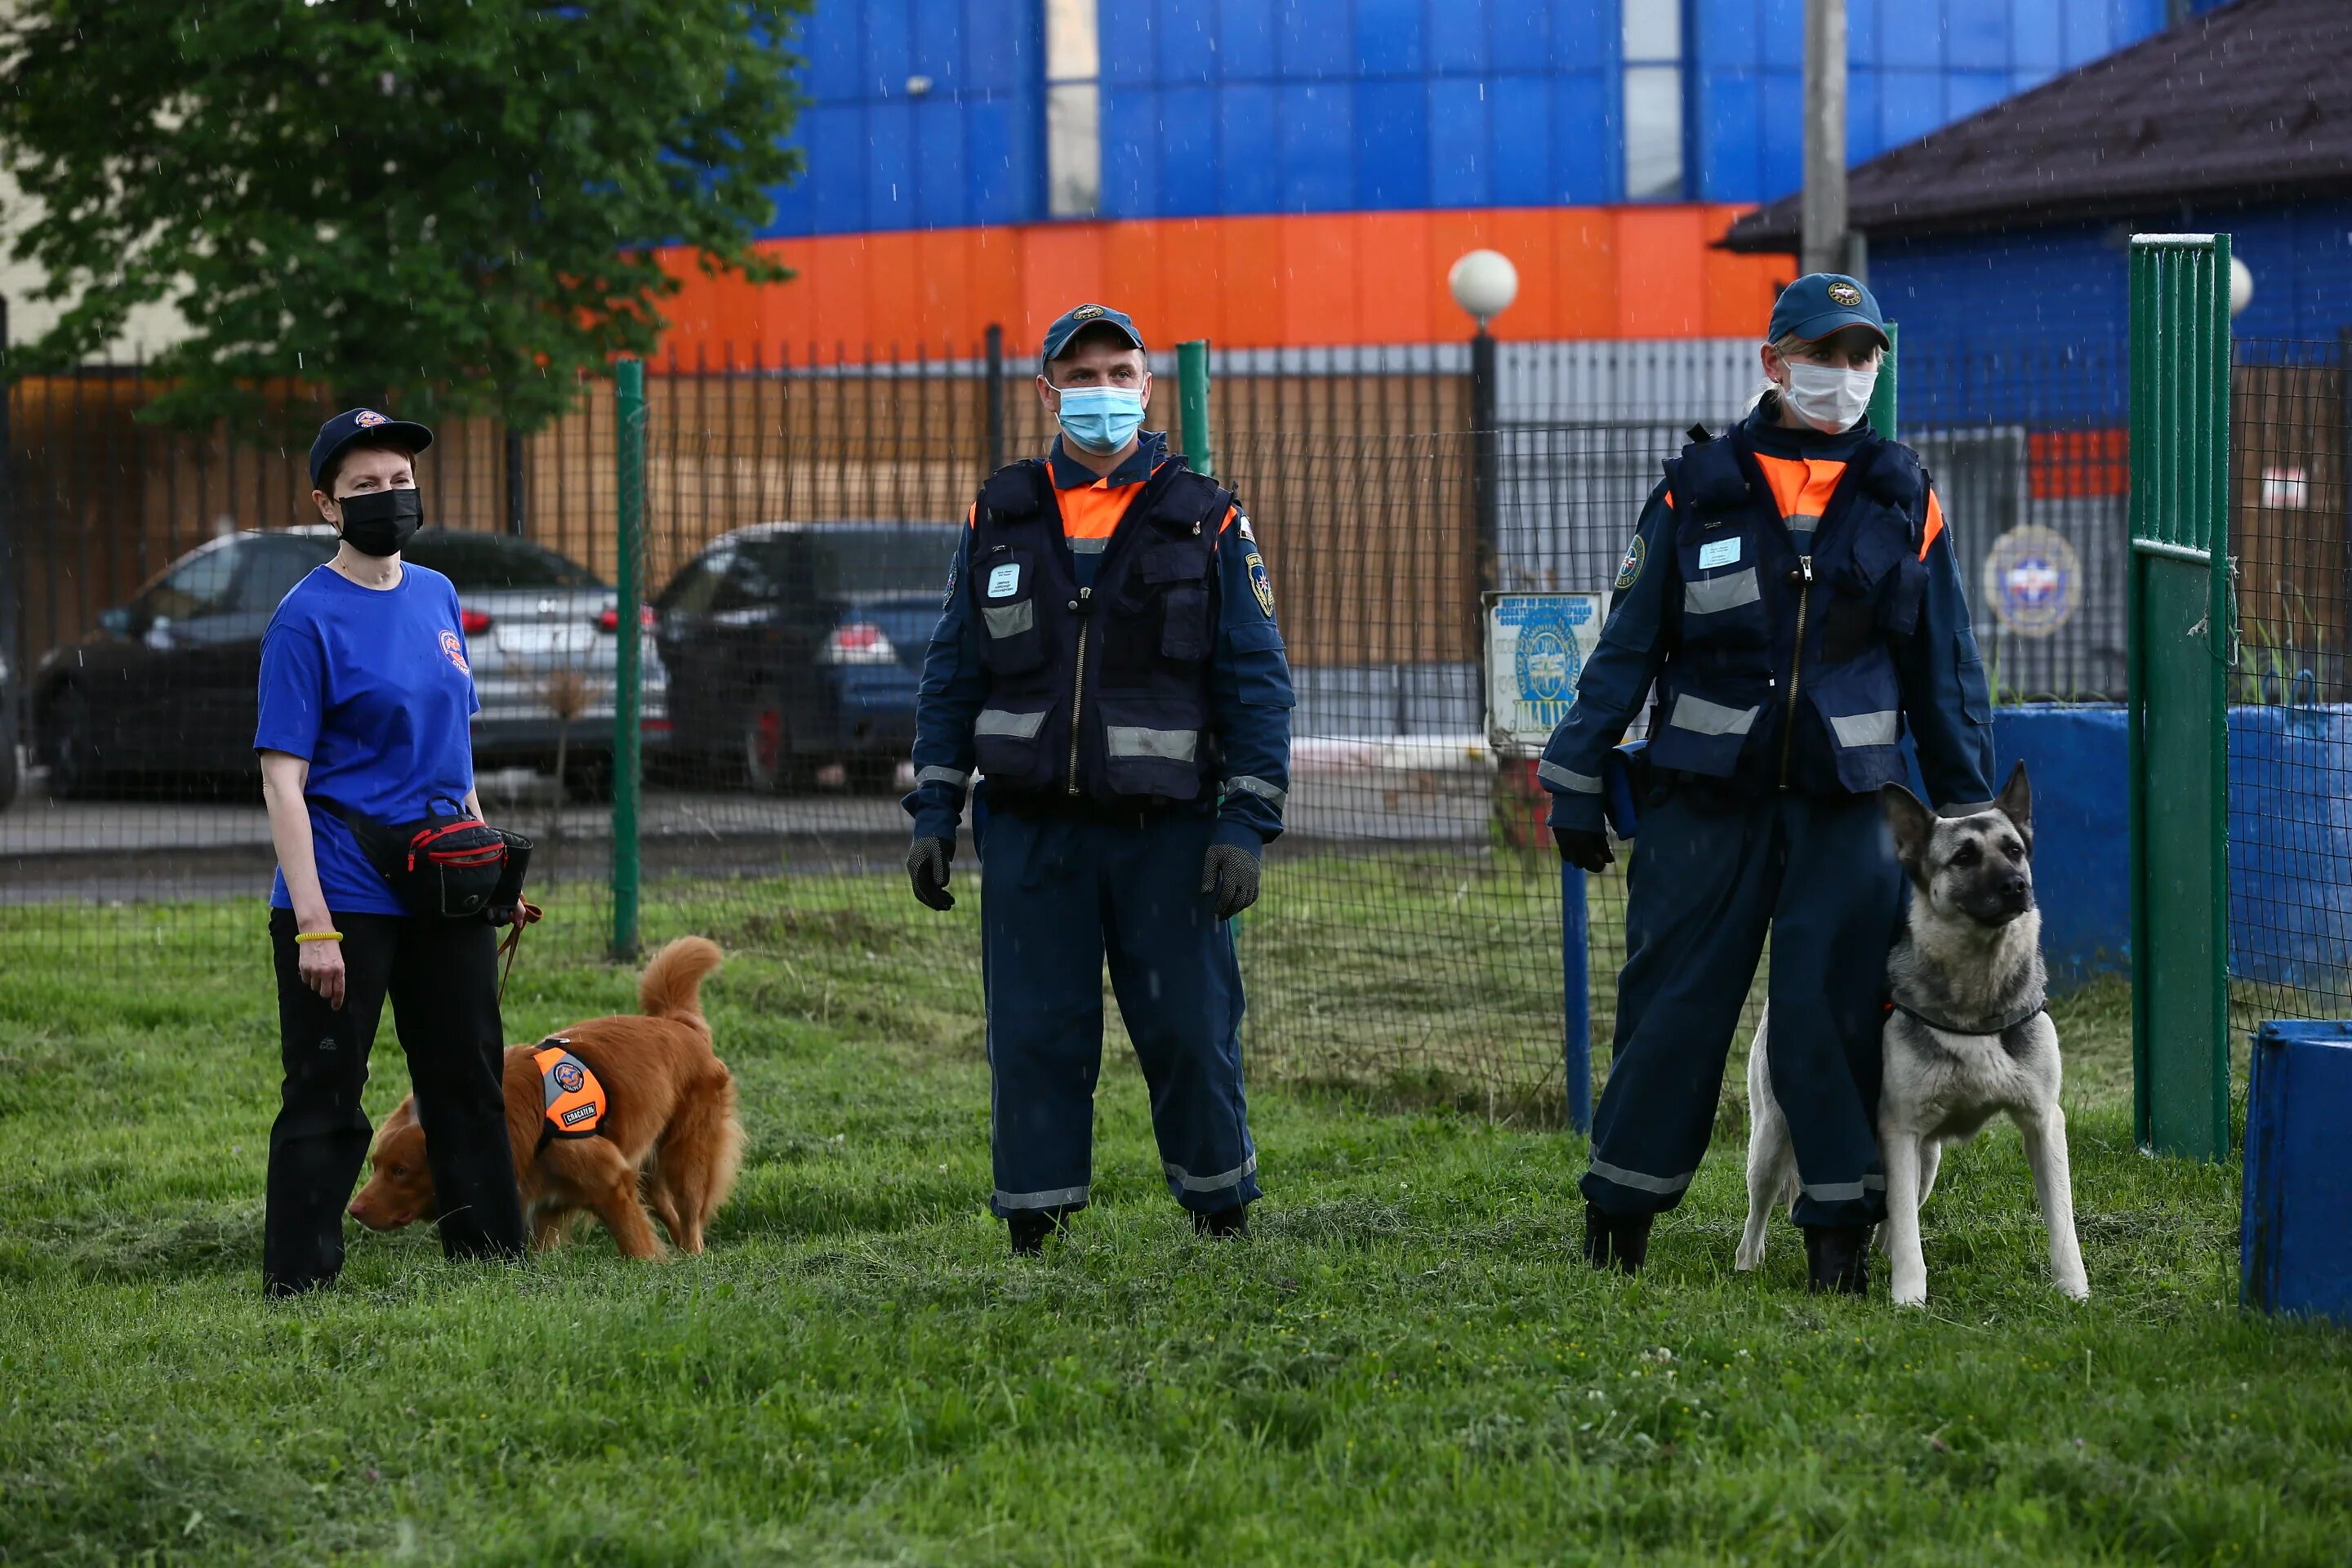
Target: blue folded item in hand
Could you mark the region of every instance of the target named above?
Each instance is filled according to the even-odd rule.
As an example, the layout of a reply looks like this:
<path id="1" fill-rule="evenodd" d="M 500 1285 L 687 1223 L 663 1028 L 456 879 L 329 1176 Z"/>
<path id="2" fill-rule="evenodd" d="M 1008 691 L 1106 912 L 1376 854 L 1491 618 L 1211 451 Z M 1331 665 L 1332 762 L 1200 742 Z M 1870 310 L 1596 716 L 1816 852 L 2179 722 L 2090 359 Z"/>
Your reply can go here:
<path id="1" fill-rule="evenodd" d="M 1611 750 L 1603 758 L 1603 810 L 1613 834 L 1622 841 L 1634 839 L 1638 825 L 1638 805 L 1647 773 L 1646 740 L 1624 743 Z"/>

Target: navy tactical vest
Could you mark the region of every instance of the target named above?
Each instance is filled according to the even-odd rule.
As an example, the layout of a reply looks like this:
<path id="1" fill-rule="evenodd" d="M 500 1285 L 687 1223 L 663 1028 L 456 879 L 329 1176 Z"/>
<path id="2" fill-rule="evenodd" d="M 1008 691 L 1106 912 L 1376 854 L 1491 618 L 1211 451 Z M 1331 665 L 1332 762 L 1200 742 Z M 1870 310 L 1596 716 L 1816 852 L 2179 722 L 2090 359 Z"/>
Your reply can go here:
<path id="1" fill-rule="evenodd" d="M 1213 792 L 1216 763 L 1209 725 L 1208 670 L 1217 620 L 1212 555 L 1233 496 L 1172 458 L 1156 471 L 1130 503 L 1107 545 L 1090 589 L 1076 584 L 1046 463 L 1032 460 L 1009 465 L 983 484 L 975 512 L 966 592 L 976 612 L 991 687 L 975 728 L 976 759 L 992 795 L 1123 805 L 1196 800 Z"/>
<path id="2" fill-rule="evenodd" d="M 1743 431 L 1689 446 L 1665 467 L 1675 510 L 1672 536 L 1680 595 L 1668 594 L 1665 626 L 1671 655 L 1659 678 L 1649 756 L 1656 765 L 1768 787 L 1864 792 L 1904 777 L 1900 687 L 1890 639 L 1909 635 L 1916 623 L 1927 576 L 1921 557 L 1928 481 L 1914 452 L 1896 443 L 1874 438 L 1853 453 L 1815 530 L 1810 558 L 1798 552 Z"/>

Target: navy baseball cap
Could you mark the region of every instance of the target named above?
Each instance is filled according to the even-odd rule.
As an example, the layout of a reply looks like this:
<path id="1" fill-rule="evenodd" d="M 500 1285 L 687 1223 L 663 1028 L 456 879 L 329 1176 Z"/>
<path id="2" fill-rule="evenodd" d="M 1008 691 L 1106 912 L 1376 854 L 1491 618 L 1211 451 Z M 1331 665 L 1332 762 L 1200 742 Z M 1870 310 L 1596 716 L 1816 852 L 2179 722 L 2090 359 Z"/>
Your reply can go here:
<path id="1" fill-rule="evenodd" d="M 1847 275 L 1814 272 L 1796 279 L 1780 293 L 1771 315 L 1767 335 L 1769 342 L 1791 334 L 1808 342 L 1816 342 L 1843 329 L 1857 325 L 1869 328 L 1885 346 L 1889 340 L 1877 301 L 1862 283 Z"/>
<path id="2" fill-rule="evenodd" d="M 1123 312 L 1102 305 L 1089 303 L 1077 306 L 1055 320 L 1049 328 L 1045 337 L 1041 355 L 1041 366 L 1049 363 L 1060 354 L 1074 336 L 1084 329 L 1099 324 L 1112 327 L 1124 335 L 1134 349 L 1140 351 L 1146 347 L 1130 318 Z"/>
<path id="3" fill-rule="evenodd" d="M 320 428 L 310 454 L 310 469 L 314 488 L 321 488 L 324 472 L 342 450 L 362 438 L 404 447 L 413 454 L 422 452 L 434 441 L 431 430 L 420 424 L 394 419 L 373 408 L 349 409 L 328 419 Z"/>

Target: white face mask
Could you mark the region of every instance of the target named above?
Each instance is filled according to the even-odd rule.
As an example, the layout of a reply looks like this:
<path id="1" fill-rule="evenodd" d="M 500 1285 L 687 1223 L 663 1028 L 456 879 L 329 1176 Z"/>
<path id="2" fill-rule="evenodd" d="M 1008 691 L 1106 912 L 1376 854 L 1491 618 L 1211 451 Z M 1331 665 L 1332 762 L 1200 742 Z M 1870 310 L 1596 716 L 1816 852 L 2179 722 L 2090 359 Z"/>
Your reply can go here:
<path id="1" fill-rule="evenodd" d="M 1867 409 L 1878 372 L 1875 367 L 1866 370 L 1847 370 L 1790 359 L 1784 362 L 1789 380 L 1780 387 L 1781 398 L 1801 421 L 1824 433 L 1838 433 L 1852 428 Z"/>

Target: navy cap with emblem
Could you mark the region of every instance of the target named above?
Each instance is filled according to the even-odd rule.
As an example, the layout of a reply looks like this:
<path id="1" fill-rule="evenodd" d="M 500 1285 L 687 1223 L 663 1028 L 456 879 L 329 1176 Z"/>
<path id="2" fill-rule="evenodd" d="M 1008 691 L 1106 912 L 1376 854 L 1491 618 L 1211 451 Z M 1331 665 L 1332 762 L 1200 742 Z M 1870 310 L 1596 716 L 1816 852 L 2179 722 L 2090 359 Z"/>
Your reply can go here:
<path id="1" fill-rule="evenodd" d="M 1885 320 L 1874 297 L 1857 279 L 1839 273 L 1812 273 L 1798 279 L 1781 292 L 1771 314 L 1767 338 L 1771 342 L 1790 335 L 1813 342 L 1850 326 L 1869 328 L 1885 346 L 1888 341 Z"/>
<path id="2" fill-rule="evenodd" d="M 1123 312 L 1102 305 L 1089 303 L 1080 305 L 1065 313 L 1054 321 L 1045 336 L 1041 355 L 1041 368 L 1056 358 L 1079 331 L 1098 324 L 1108 326 L 1124 334 L 1132 348 L 1140 351 L 1146 347 L 1130 318 Z"/>
<path id="3" fill-rule="evenodd" d="M 394 419 L 372 408 L 360 407 L 339 413 L 321 425 L 310 453 L 310 471 L 315 488 L 322 488 L 323 474 L 338 455 L 355 442 L 366 439 L 404 447 L 415 455 L 430 447 L 434 437 L 429 428 L 420 424 Z"/>

